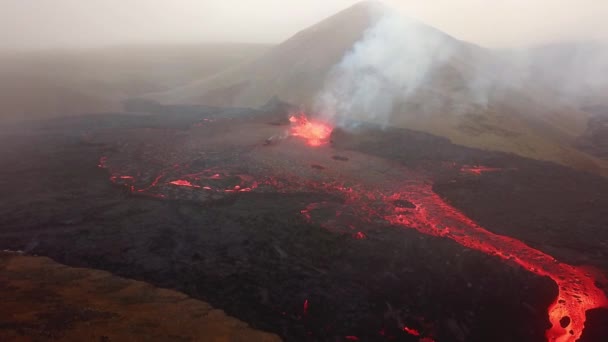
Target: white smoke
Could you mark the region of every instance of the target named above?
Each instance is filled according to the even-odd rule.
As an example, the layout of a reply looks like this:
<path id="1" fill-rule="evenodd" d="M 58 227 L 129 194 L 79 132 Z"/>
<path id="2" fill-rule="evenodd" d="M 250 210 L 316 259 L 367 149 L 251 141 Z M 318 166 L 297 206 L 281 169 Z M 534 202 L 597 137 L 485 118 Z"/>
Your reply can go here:
<path id="1" fill-rule="evenodd" d="M 391 11 L 385 11 L 372 27 L 365 32 L 363 38 L 347 53 L 339 64 L 335 66 L 326 81 L 324 88 L 316 97 L 315 111 L 336 124 L 344 124 L 346 120 L 354 118 L 384 125 L 389 123 L 397 102 L 405 101 L 423 87 L 432 76 L 433 72 L 446 63 L 452 55 L 453 45 L 448 42 L 451 38 L 431 28 Z"/>
<path id="2" fill-rule="evenodd" d="M 325 119 L 343 127 L 352 124 L 353 120 L 371 122 L 385 126 L 421 115 L 437 113 L 444 115 L 480 114 L 492 109 L 492 104 L 508 101 L 516 94 L 526 97 L 553 99 L 549 103 L 591 94 L 590 90 L 597 89 L 608 91 L 608 82 L 603 71 L 608 70 L 608 55 L 587 49 L 548 49 L 546 56 L 532 51 L 492 51 L 460 41 L 441 32 L 386 8 L 373 10 L 374 22 L 365 32 L 363 36 L 330 72 L 321 91 L 315 97 L 313 111 Z M 576 55 L 569 55 L 574 50 Z"/>

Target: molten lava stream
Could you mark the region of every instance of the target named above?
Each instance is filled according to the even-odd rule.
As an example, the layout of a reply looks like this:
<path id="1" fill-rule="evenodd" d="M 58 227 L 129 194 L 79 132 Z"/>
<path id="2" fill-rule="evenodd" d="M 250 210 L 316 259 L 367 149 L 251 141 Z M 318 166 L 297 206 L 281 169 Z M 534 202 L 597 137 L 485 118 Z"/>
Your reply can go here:
<path id="1" fill-rule="evenodd" d="M 586 310 L 607 306 L 608 302 L 605 293 L 596 286 L 593 276 L 581 268 L 561 263 L 549 255 L 528 246 L 518 240 L 489 232 L 457 210 L 446 203 L 436 194 L 428 183 L 409 186 L 406 190 L 384 198 L 391 213 L 384 218 L 393 224 L 415 229 L 424 234 L 449 238 L 466 247 L 515 262 L 526 269 L 541 276 L 547 276 L 557 283 L 559 291 L 556 301 L 549 307 L 548 314 L 552 327 L 545 333 L 548 341 L 575 341 L 581 337 L 586 317 Z M 391 204 L 398 200 L 406 200 L 416 205 L 415 209 L 400 208 Z"/>

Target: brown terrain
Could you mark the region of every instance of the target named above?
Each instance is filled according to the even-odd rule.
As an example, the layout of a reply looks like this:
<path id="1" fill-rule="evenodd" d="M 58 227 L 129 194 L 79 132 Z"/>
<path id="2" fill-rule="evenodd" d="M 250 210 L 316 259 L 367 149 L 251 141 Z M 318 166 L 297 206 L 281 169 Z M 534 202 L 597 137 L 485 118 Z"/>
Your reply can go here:
<path id="1" fill-rule="evenodd" d="M 73 341 L 206 341 L 254 341 L 267 342 L 280 341 L 278 336 L 258 331 L 199 300 L 193 299 L 179 292 L 156 288 L 146 283 L 118 277 L 104 271 L 67 267 L 44 257 L 27 256 L 4 252 L 0 254 L 0 295 L 2 299 L 0 314 L 0 341 L 33 341 L 50 340 Z"/>

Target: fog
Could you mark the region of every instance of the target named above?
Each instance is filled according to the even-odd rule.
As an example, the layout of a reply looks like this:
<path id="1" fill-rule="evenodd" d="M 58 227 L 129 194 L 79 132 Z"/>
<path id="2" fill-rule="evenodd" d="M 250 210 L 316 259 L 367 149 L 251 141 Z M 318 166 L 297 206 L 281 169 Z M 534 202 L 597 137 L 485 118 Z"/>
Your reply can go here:
<path id="1" fill-rule="evenodd" d="M 356 0 L 294 0 L 290 1 L 272 0 L 249 1 L 239 0 L 111 0 L 99 1 L 63 0 L 0 0 L 0 38 L 5 48 L 22 49 L 64 47 L 90 47 L 121 44 L 177 42 L 181 43 L 226 41 L 237 42 L 278 43 L 304 28 L 353 4 Z M 608 14 L 608 2 L 596 0 L 516 0 L 492 2 L 484 0 L 437 0 L 431 1 L 401 0 L 388 0 L 384 2 L 407 15 L 437 28 L 458 38 L 488 47 L 519 47 L 558 41 L 591 40 L 608 41 L 608 25 L 604 22 Z"/>

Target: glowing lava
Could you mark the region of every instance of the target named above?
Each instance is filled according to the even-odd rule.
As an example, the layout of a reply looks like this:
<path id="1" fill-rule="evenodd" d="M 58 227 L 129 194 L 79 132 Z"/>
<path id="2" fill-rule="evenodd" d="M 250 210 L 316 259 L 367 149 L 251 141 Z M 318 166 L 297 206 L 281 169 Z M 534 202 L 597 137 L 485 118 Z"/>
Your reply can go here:
<path id="1" fill-rule="evenodd" d="M 173 185 L 180 186 L 195 188 L 200 188 L 200 186 L 196 185 L 194 185 L 190 182 L 186 180 L 176 180 L 168 183 Z"/>
<path id="2" fill-rule="evenodd" d="M 358 233 L 354 234 L 354 238 L 360 240 L 367 238 L 365 234 L 361 232 L 356 232 Z"/>
<path id="3" fill-rule="evenodd" d="M 291 123 L 290 135 L 305 139 L 308 145 L 315 147 L 320 146 L 328 142 L 333 130 L 332 126 L 326 123 L 318 121 L 310 121 L 303 113 L 298 115 L 292 115 L 289 119 Z"/>
<path id="4" fill-rule="evenodd" d="M 99 159 L 98 167 L 108 170 L 111 174 L 110 181 L 114 184 L 127 187 L 132 194 L 136 194 L 158 198 L 165 198 L 165 194 L 160 193 L 166 185 L 195 189 L 202 189 L 206 191 L 230 193 L 249 192 L 258 187 L 258 183 L 251 176 L 243 174 L 229 175 L 231 174 L 218 173 L 216 169 L 208 169 L 194 173 L 182 174 L 181 170 L 182 166 L 176 164 L 171 167 L 161 170 L 148 185 L 141 187 L 142 182 L 135 177 L 128 175 L 122 175 L 108 165 L 108 158 L 104 156 Z M 226 184 L 218 186 L 214 182 L 221 181 L 230 178 L 228 182 L 233 184 Z M 180 178 L 172 181 L 164 181 L 172 175 Z M 236 182 L 237 184 L 232 186 Z"/>
<path id="5" fill-rule="evenodd" d="M 552 327 L 545 334 L 550 342 L 573 342 L 581 337 L 588 310 L 608 306 L 608 301 L 604 292 L 596 286 L 596 279 L 590 271 L 584 268 L 561 263 L 551 256 L 535 249 L 516 239 L 490 232 L 441 199 L 432 189 L 432 184 L 422 177 L 404 176 L 408 181 L 401 184 L 391 184 L 385 188 L 398 190 L 382 190 L 382 186 L 369 188 L 355 181 L 356 186 L 346 186 L 340 182 L 332 182 L 330 178 L 323 181 L 315 181 L 289 176 L 284 178 L 263 177 L 257 180 L 247 175 L 225 173 L 210 169 L 184 175 L 176 166 L 161 171 L 147 188 L 135 189 L 137 181 L 134 177 L 113 172 L 109 167 L 107 158 L 101 157 L 99 167 L 109 169 L 112 183 L 128 186 L 132 193 L 141 193 L 163 197 L 148 191 L 164 184 L 200 189 L 200 191 L 231 192 L 247 192 L 257 189 L 259 184 L 270 186 L 280 192 L 300 191 L 304 189 L 341 194 L 344 199 L 344 208 L 350 208 L 348 216 L 355 216 L 360 223 L 384 221 L 393 225 L 416 230 L 424 234 L 451 239 L 463 246 L 512 262 L 537 275 L 550 277 L 558 286 L 558 295 L 555 301 L 547 310 Z M 331 130 L 330 126 L 312 123 L 302 117 L 292 117 L 292 135 L 305 138 L 309 145 L 318 146 L 328 140 Z M 301 213 L 310 221 L 313 217 L 312 212 L 324 209 L 328 204 L 322 202 L 309 204 Z M 465 171 L 477 174 L 494 170 L 473 168 Z M 218 188 L 210 185 L 232 179 L 230 187 L 225 182 Z M 163 180 L 169 173 L 178 180 L 167 182 Z M 363 231 L 353 235 L 357 239 L 366 239 Z M 341 219 L 341 210 L 337 210 L 336 219 Z M 304 304 L 304 311 L 308 311 L 308 300 Z M 404 332 L 415 335 L 412 329 Z M 421 340 L 428 338 L 421 335 Z"/>
<path id="6" fill-rule="evenodd" d="M 360 220 L 370 222 L 380 217 L 394 225 L 416 230 L 424 234 L 451 239 L 461 245 L 517 264 L 525 269 L 538 275 L 550 277 L 558 286 L 558 295 L 555 301 L 548 309 L 548 316 L 552 326 L 546 333 L 547 340 L 553 342 L 572 342 L 578 340 L 583 332 L 587 310 L 608 306 L 608 300 L 605 294 L 596 284 L 596 279 L 590 269 L 561 263 L 551 256 L 535 249 L 514 238 L 493 233 L 485 229 L 444 201 L 432 189 L 432 184 L 418 180 L 405 185 L 397 192 L 390 193 L 379 190 L 367 190 L 359 186 L 349 187 L 335 183 L 307 184 L 308 187 L 319 188 L 332 192 L 341 192 L 345 199 L 345 206 L 356 208 Z M 302 213 L 309 220 L 313 211 L 323 208 L 322 202 L 307 207 Z"/>
<path id="7" fill-rule="evenodd" d="M 420 336 L 420 332 L 418 330 L 405 326 L 403 329 L 405 332 L 411 335 L 416 336 Z"/>
<path id="8" fill-rule="evenodd" d="M 529 271 L 541 276 L 548 276 L 557 284 L 559 292 L 555 302 L 547 310 L 552 327 L 546 332 L 547 341 L 565 342 L 579 339 L 584 328 L 586 311 L 595 308 L 606 307 L 608 303 L 605 293 L 597 287 L 595 279 L 591 273 L 585 269 L 561 263 L 551 256 L 535 249 L 513 238 L 492 233 L 483 228 L 460 212 L 443 201 L 432 189 L 431 185 L 423 183 L 408 186 L 401 191 L 389 196 L 381 196 L 389 213 L 384 218 L 392 224 L 415 229 L 422 233 L 451 239 L 462 245 L 515 263 Z M 415 204 L 415 209 L 394 205 L 399 201 L 407 201 Z M 349 191 L 348 196 L 352 197 L 353 193 Z"/>

